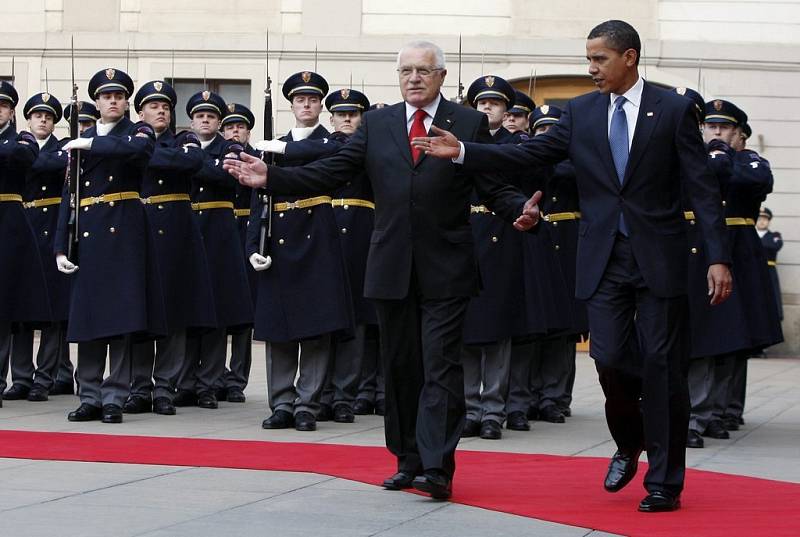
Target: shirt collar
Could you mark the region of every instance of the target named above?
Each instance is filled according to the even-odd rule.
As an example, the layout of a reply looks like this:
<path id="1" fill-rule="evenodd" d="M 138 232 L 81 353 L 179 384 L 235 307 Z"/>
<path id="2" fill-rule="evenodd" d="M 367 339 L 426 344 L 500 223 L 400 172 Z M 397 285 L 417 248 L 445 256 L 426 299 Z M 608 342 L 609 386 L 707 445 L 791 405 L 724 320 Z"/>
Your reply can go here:
<path id="1" fill-rule="evenodd" d="M 11 125 L 11 121 L 10 120 L 6 122 L 6 124 L 1 128 L 0 129 L 0 134 L 4 133 L 10 126 Z"/>
<path id="2" fill-rule="evenodd" d="M 46 138 L 42 140 L 41 140 L 37 138 L 37 143 L 39 147 L 40 150 L 47 144 L 52 136 L 52 134 Z"/>
<path id="3" fill-rule="evenodd" d="M 309 127 L 296 127 L 291 129 L 292 139 L 294 141 L 301 141 L 307 138 L 318 128 L 320 124 L 318 123 L 313 126 Z"/>
<path id="4" fill-rule="evenodd" d="M 114 128 L 119 122 L 121 120 L 111 123 L 106 123 L 101 119 L 96 122 L 96 132 L 98 136 L 102 136 L 106 135 L 111 132 Z"/>
<path id="5" fill-rule="evenodd" d="M 434 101 L 422 108 L 432 119 L 435 115 L 441 100 L 441 94 L 439 94 Z M 411 121 L 418 108 L 405 101 L 407 123 Z"/>
<path id="6" fill-rule="evenodd" d="M 637 108 L 639 107 L 641 100 L 644 84 L 644 78 L 639 77 L 634 85 L 626 92 L 622 95 Z M 610 97 L 610 105 L 613 105 L 619 95 L 611 92 Z"/>

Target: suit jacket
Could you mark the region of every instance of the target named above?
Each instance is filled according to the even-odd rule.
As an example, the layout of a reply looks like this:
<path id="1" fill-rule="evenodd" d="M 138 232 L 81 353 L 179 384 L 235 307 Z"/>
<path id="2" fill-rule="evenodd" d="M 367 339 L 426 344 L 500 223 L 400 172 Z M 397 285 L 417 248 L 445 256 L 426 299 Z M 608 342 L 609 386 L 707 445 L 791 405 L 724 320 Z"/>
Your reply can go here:
<path id="1" fill-rule="evenodd" d="M 361 170 L 365 170 L 375 197 L 375 228 L 371 236 L 365 283 L 365 297 L 381 299 L 401 299 L 407 296 L 413 271 L 425 299 L 476 295 L 479 285 L 472 232 L 469 224 L 471 191 L 474 187 L 496 213 L 511 221 L 520 215 L 526 199 L 520 191 L 490 175 L 464 173 L 462 167 L 451 162 L 423 156 L 415 163 L 412 159 L 408 138 L 405 104 L 401 103 L 365 114 L 360 128 L 335 155 L 302 167 L 290 168 L 269 167 L 269 190 L 286 194 L 307 194 L 329 192 L 343 185 Z M 434 125 L 452 132 L 461 139 L 479 142 L 491 142 L 485 115 L 450 102 L 442 97 L 433 121 Z"/>
<path id="2" fill-rule="evenodd" d="M 687 293 L 686 233 L 681 203 L 681 190 L 685 189 L 693 207 L 706 244 L 708 263 L 730 263 L 730 258 L 718 186 L 706 163 L 706 152 L 689 102 L 684 98 L 645 82 L 635 131 L 623 183 L 618 182 L 608 140 L 608 116 L 609 96 L 595 92 L 583 95 L 569 101 L 559 123 L 543 134 L 518 145 L 491 146 L 466 143 L 464 170 L 470 172 L 493 169 L 513 170 L 528 166 L 556 163 L 569 158 L 575 167 L 581 213 L 577 259 L 576 295 L 585 300 L 593 295 L 604 272 L 617 234 L 620 210 L 624 215 L 636 259 L 646 284 L 657 296 L 670 297 Z"/>

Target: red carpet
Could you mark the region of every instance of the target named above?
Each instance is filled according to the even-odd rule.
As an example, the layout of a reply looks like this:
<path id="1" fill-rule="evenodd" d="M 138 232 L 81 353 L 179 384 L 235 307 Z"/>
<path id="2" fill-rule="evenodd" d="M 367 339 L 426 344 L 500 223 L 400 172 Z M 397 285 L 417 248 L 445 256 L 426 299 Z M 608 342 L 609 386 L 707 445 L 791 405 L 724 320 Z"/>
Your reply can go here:
<path id="1" fill-rule="evenodd" d="M 623 491 L 614 495 L 603 492 L 601 482 L 608 460 L 598 458 L 459 451 L 453 501 L 482 508 L 631 536 L 660 537 L 800 536 L 800 484 L 737 476 L 689 469 L 682 509 L 676 513 L 644 514 L 636 512 L 638 501 L 645 495 L 641 483 L 645 468 L 640 468 L 637 478 Z M 0 431 L 0 457 L 48 460 L 103 462 L 310 472 L 375 484 L 394 472 L 393 459 L 384 448 L 316 444 L 66 433 Z"/>

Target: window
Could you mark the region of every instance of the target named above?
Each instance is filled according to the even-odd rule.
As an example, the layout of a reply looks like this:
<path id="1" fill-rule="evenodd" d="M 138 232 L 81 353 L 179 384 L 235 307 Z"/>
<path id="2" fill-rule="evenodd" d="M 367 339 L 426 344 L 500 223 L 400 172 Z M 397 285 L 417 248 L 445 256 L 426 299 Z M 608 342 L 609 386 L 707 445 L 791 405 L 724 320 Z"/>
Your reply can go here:
<path id="1" fill-rule="evenodd" d="M 251 108 L 250 89 L 251 84 L 249 80 L 232 80 L 210 79 L 205 82 L 201 79 L 175 79 L 172 83 L 169 78 L 165 81 L 171 82 L 176 92 L 178 99 L 175 110 L 177 131 L 190 128 L 190 119 L 186 113 L 186 105 L 190 97 L 196 93 L 206 89 L 218 94 L 228 103 L 239 103 Z"/>

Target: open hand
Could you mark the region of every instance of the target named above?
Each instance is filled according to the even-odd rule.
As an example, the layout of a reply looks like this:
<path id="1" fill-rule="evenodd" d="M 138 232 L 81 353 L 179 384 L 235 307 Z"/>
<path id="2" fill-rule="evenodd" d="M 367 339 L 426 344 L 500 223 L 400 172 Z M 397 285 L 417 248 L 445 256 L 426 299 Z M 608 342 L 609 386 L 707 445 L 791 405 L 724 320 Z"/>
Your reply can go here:
<path id="1" fill-rule="evenodd" d="M 427 154 L 439 158 L 445 158 L 454 159 L 458 157 L 460 152 L 460 145 L 458 139 L 450 132 L 432 125 L 430 131 L 437 136 L 431 137 L 418 137 L 413 139 L 411 143 L 415 147 L 423 151 Z"/>
<path id="2" fill-rule="evenodd" d="M 260 159 L 245 152 L 241 152 L 238 159 L 230 158 L 226 158 L 223 164 L 223 168 L 227 171 L 243 185 L 253 188 L 261 188 L 267 186 L 267 175 L 268 169 L 266 163 Z"/>
<path id="3" fill-rule="evenodd" d="M 513 225 L 518 231 L 527 231 L 537 225 L 540 219 L 540 212 L 538 203 L 542 197 L 542 191 L 536 191 L 530 199 L 524 205 L 522 213 L 516 220 Z"/>
<path id="4" fill-rule="evenodd" d="M 729 298 L 732 292 L 733 283 L 731 273 L 728 266 L 720 263 L 710 265 L 707 274 L 708 294 L 711 298 L 710 302 L 711 306 L 720 304 Z"/>

